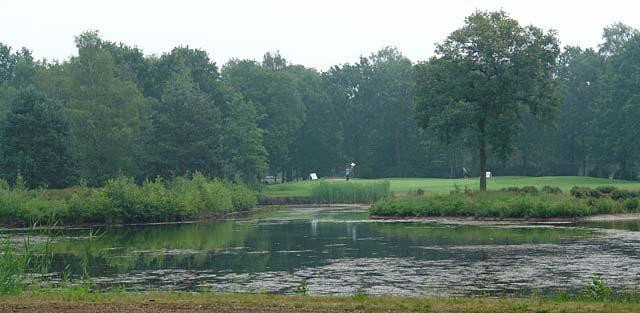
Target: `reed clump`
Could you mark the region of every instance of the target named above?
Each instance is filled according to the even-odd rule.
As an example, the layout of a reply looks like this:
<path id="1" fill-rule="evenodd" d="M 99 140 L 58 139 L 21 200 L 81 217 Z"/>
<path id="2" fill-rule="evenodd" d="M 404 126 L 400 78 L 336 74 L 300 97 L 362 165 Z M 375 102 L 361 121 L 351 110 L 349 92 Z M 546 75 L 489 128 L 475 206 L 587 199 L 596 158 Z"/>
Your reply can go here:
<path id="1" fill-rule="evenodd" d="M 348 182 L 344 182 L 320 182 L 311 188 L 311 198 L 314 203 L 371 203 L 388 197 L 391 194 L 390 181 L 362 183 L 352 181 Z"/>

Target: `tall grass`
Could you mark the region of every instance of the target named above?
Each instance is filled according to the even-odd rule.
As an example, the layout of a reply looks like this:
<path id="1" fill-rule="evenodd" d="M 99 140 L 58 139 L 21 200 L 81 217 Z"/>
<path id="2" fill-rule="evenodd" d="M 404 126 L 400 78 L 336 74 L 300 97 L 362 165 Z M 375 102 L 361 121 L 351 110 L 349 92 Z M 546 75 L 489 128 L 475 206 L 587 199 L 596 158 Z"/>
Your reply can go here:
<path id="1" fill-rule="evenodd" d="M 620 201 L 609 198 L 577 198 L 573 196 L 547 192 L 535 192 L 529 190 L 525 192 L 494 191 L 481 193 L 477 192 L 453 192 L 448 195 L 442 195 L 403 199 L 385 199 L 375 203 L 370 208 L 370 214 L 378 216 L 443 216 L 511 218 L 571 218 L 599 214 L 610 214 L 634 212 L 639 212 L 637 199 L 628 199 Z"/>
<path id="2" fill-rule="evenodd" d="M 8 236 L 0 236 L 0 295 L 20 294 L 25 291 L 46 290 L 56 290 L 60 288 L 69 288 L 72 274 L 72 270 L 69 264 L 63 271 L 50 273 L 50 269 L 53 259 L 53 252 L 52 248 L 53 238 L 62 235 L 62 231 L 55 228 L 56 224 L 50 221 L 42 227 L 33 226 L 28 229 L 26 235 L 23 239 L 13 240 Z M 91 255 L 89 251 L 82 255 L 82 271 L 79 275 L 80 280 L 74 282 L 75 287 L 87 288 L 94 283 L 88 272 Z M 94 230 L 90 230 L 88 238 L 82 245 L 88 249 L 94 245 L 97 234 Z M 33 239 L 32 233 L 43 239 Z"/>
<path id="3" fill-rule="evenodd" d="M 66 224 L 89 223 L 126 223 L 178 221 L 220 215 L 238 210 L 244 210 L 256 205 L 256 194 L 243 185 L 208 178 L 198 172 L 188 177 L 179 177 L 166 181 L 159 178 L 145 181 L 142 185 L 136 184 L 132 177 L 120 177 L 108 180 L 102 188 L 90 188 L 82 185 L 75 194 L 68 199 L 50 199 L 46 191 L 28 191 L 18 182 L 12 187 L 5 181 L 0 181 L 0 223 L 16 225 L 31 225 L 49 220 L 55 220 Z"/>
<path id="4" fill-rule="evenodd" d="M 382 199 L 390 195 L 390 181 L 384 181 L 382 182 L 365 183 L 349 182 L 320 182 L 316 185 L 312 187 L 311 194 L 311 199 L 316 203 L 371 203 Z"/>
<path id="5" fill-rule="evenodd" d="M 52 258 L 51 247 L 51 227 L 44 233 L 46 240 L 43 242 L 33 242 L 28 235 L 22 242 L 13 242 L 7 237 L 0 238 L 0 294 L 17 294 L 26 288 L 28 282 L 46 277 L 50 267 Z"/>

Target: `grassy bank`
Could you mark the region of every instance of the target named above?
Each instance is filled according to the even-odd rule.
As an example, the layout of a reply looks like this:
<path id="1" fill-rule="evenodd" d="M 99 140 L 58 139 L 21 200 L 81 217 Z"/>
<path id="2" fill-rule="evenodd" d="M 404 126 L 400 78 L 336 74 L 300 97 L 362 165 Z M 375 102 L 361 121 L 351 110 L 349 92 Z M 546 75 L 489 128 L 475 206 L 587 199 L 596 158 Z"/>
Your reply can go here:
<path id="1" fill-rule="evenodd" d="M 640 304 L 636 301 L 596 301 L 588 299 L 550 298 L 529 297 L 525 298 L 445 297 L 406 297 L 357 295 L 349 297 L 321 296 L 286 296 L 259 294 L 198 294 L 184 293 L 138 294 L 117 293 L 95 294 L 72 290 L 63 291 L 58 294 L 42 294 L 0 297 L 0 310 L 14 312 L 50 311 L 65 312 L 79 312 L 87 310 L 93 312 L 255 312 L 441 312 L 511 312 L 515 313 L 536 312 L 603 312 L 616 313 L 640 311 Z"/>
<path id="2" fill-rule="evenodd" d="M 440 195 L 395 199 L 384 199 L 373 204 L 370 208 L 370 214 L 376 216 L 420 217 L 433 216 L 443 216 L 489 218 L 570 218 L 601 214 L 635 213 L 640 212 L 639 205 L 638 193 L 609 186 L 596 188 L 576 187 L 572 188 L 569 194 L 563 194 L 560 188 L 547 186 L 540 189 L 532 186 L 522 188 L 512 187 L 499 191 L 491 191 L 483 193 L 474 191 L 452 192 L 447 195 Z"/>
<path id="3" fill-rule="evenodd" d="M 29 225 L 55 222 L 65 224 L 96 223 L 133 223 L 178 221 L 195 219 L 223 214 L 252 207 L 256 204 L 256 194 L 243 185 L 224 182 L 217 179 L 209 179 L 198 173 L 188 177 L 178 177 L 168 181 L 160 179 L 146 181 L 141 185 L 136 184 L 132 178 L 122 177 L 108 180 L 103 188 L 90 188 L 85 186 L 74 190 L 72 194 L 65 193 L 57 198 L 48 190 L 27 190 L 19 179 L 12 187 L 5 181 L 0 181 L 0 223 L 7 225 Z"/>
<path id="4" fill-rule="evenodd" d="M 551 176 L 547 177 L 495 177 L 488 180 L 488 189 L 493 190 L 498 190 L 509 187 L 534 186 L 538 188 L 545 186 L 557 187 L 568 193 L 573 186 L 593 187 L 609 185 L 628 190 L 640 190 L 640 181 L 611 180 L 602 178 L 598 178 L 575 176 Z M 456 188 L 474 190 L 478 190 L 478 178 L 460 179 L 426 178 L 387 178 L 385 179 L 355 179 L 351 182 L 360 183 L 371 183 L 389 181 L 391 192 L 397 196 L 402 196 L 415 193 L 419 189 L 423 190 L 426 195 L 447 194 Z M 323 182 L 334 183 L 342 183 L 345 179 L 324 179 L 319 181 L 303 181 L 265 186 L 262 192 L 263 196 L 272 198 L 279 197 L 311 197 L 313 187 Z"/>

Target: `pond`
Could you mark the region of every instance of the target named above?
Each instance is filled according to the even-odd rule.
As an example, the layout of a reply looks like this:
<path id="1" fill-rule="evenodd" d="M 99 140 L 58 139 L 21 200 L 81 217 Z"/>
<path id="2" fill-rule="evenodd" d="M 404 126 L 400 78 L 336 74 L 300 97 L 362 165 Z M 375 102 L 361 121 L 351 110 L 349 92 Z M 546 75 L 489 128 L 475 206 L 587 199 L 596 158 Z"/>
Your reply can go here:
<path id="1" fill-rule="evenodd" d="M 640 222 L 572 224 L 549 224 L 465 222 L 440 220 L 428 221 L 391 221 L 369 220 L 365 207 L 346 206 L 322 208 L 300 208 L 263 211 L 244 217 L 190 224 L 134 226 L 93 229 L 67 229 L 56 235 L 51 247 L 53 251 L 52 273 L 68 272 L 76 278 L 86 272 L 99 288 L 123 287 L 128 290 L 162 290 L 295 293 L 305 288 L 309 294 L 336 294 L 345 295 L 357 293 L 404 295 L 517 295 L 553 293 L 559 291 L 575 292 L 587 283 L 594 272 L 603 273 L 607 283 L 619 290 L 635 290 L 640 284 Z M 3 235 L 17 240 L 26 236 L 25 231 L 3 230 Z M 31 234 L 32 240 L 36 240 L 38 235 Z"/>

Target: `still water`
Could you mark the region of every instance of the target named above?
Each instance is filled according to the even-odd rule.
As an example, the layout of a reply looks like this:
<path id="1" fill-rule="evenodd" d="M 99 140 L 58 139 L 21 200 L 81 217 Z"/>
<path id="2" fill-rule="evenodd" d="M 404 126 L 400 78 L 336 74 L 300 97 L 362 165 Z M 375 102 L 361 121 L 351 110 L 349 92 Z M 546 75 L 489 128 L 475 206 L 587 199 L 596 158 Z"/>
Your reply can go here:
<path id="1" fill-rule="evenodd" d="M 352 294 L 356 293 L 405 295 L 540 294 L 562 291 L 572 292 L 586 284 L 594 272 L 604 273 L 605 281 L 619 290 L 636 290 L 640 283 L 640 222 L 565 224 L 490 223 L 448 221 L 368 221 L 366 207 L 345 207 L 285 209 L 261 212 L 245 217 L 194 224 L 134 226 L 93 229 L 68 229 L 57 235 L 52 244 L 54 256 L 51 272 L 65 271 L 78 278 L 85 270 L 100 288 L 123 287 L 129 290 L 166 290 L 294 293 L 305 285 L 309 294 Z M 17 238 L 25 235 L 19 231 L 5 231 L 3 235 Z"/>

